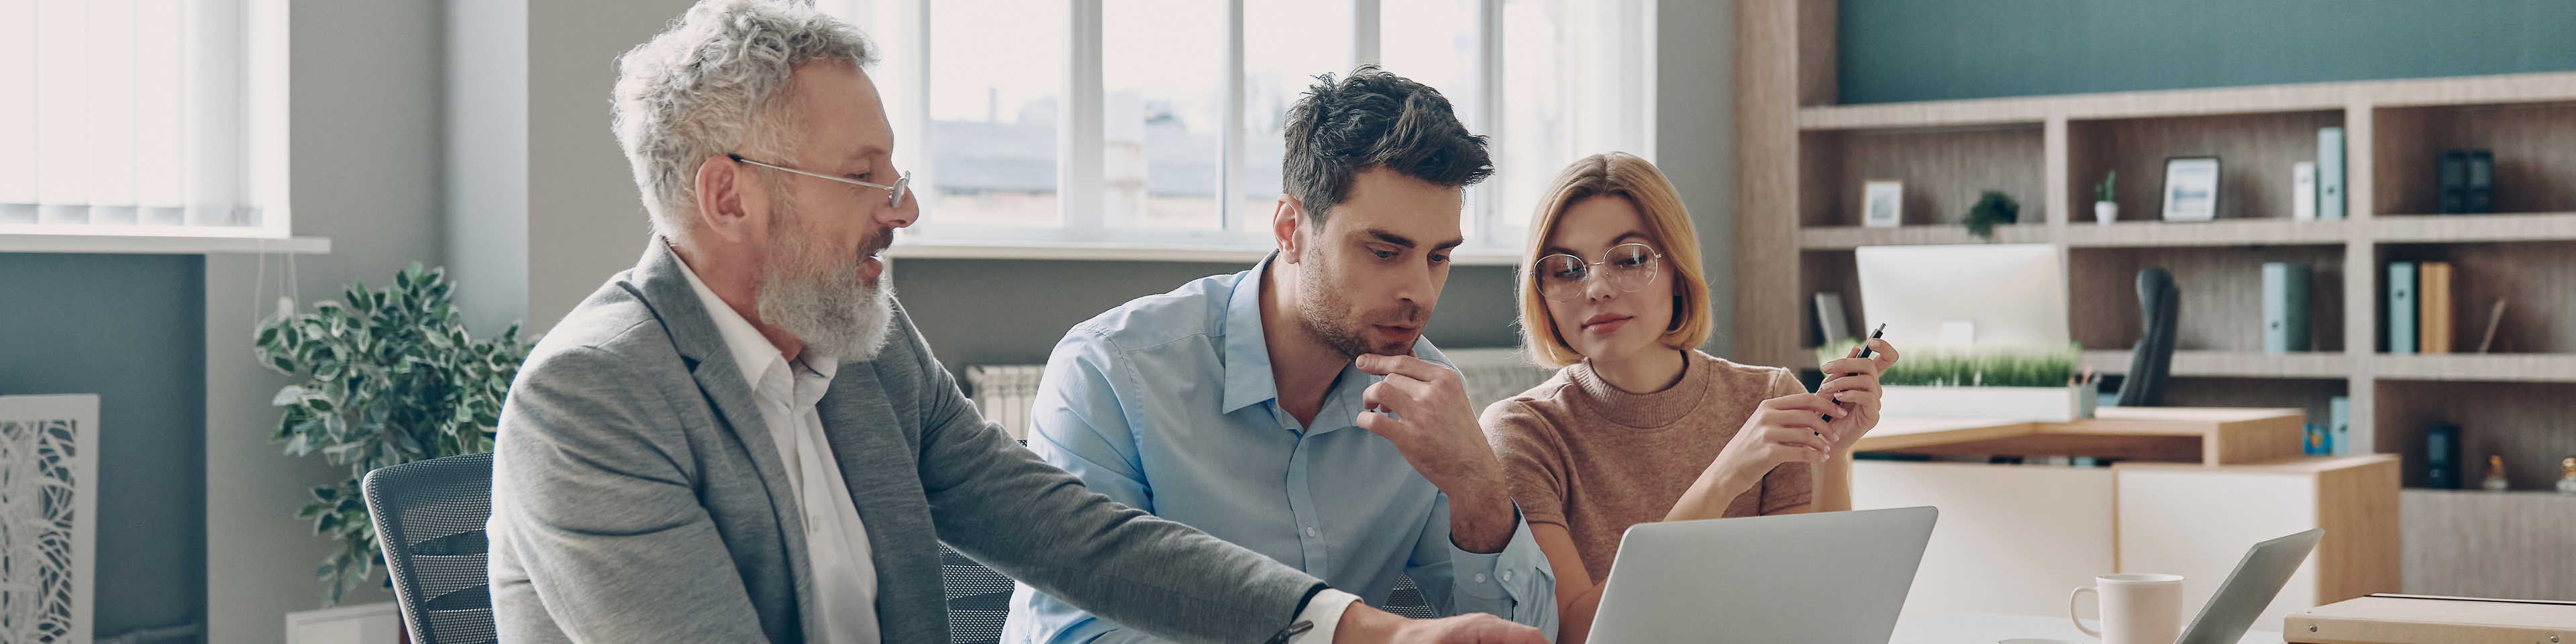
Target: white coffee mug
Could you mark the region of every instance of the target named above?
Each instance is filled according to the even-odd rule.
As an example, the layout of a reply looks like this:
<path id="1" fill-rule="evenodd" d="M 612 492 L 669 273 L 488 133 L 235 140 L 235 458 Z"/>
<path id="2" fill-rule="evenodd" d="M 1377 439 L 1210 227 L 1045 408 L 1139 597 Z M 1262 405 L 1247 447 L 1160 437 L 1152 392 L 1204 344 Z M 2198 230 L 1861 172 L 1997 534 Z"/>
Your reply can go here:
<path id="1" fill-rule="evenodd" d="M 2174 644 L 2180 632 L 2182 576 L 2152 573 L 2124 573 L 2096 576 L 2095 585 L 2075 589 L 2070 596 L 2070 618 L 2079 630 L 2102 640 L 2104 644 Z M 2099 632 L 2087 628 L 2077 615 L 2080 596 L 2089 591 L 2097 593 L 2101 627 Z"/>

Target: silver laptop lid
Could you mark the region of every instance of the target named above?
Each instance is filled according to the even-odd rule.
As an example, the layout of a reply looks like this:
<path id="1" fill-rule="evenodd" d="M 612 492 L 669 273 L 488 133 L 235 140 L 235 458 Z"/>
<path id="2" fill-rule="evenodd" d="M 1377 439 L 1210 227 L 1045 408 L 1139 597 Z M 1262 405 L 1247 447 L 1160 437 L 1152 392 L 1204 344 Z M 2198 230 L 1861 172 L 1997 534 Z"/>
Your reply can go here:
<path id="1" fill-rule="evenodd" d="M 2262 542 L 2252 547 L 2218 590 L 2177 640 L 2176 644 L 2236 644 L 2303 563 L 2325 532 L 2321 529 L 2310 530 Z"/>
<path id="2" fill-rule="evenodd" d="M 1930 506 L 1892 509 L 1638 524 L 1626 532 L 1609 574 L 1588 640 L 1597 644 L 1637 644 L 1694 641 L 1759 642 L 1888 642 L 1939 512 Z"/>

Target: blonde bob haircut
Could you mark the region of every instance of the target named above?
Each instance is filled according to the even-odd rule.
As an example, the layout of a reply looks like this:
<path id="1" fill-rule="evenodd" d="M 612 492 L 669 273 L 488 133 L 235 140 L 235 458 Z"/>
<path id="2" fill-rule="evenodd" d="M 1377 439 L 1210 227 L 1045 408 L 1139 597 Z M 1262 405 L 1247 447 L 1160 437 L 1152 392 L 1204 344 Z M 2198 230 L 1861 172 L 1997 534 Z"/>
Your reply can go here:
<path id="1" fill-rule="evenodd" d="M 1533 271 L 1564 213 L 1575 204 L 1593 197 L 1623 197 L 1641 214 L 1646 231 L 1675 280 L 1672 324 L 1661 336 L 1662 345 L 1676 349 L 1690 349 L 1705 342 L 1712 329 L 1709 294 L 1694 226 L 1675 188 L 1661 171 L 1645 159 L 1623 152 L 1609 152 L 1578 159 L 1558 174 L 1529 223 L 1529 240 L 1519 265 L 1518 298 L 1524 343 L 1534 362 L 1555 369 L 1582 361 L 1584 357 L 1569 346 L 1548 311 L 1549 302 L 1541 293 Z"/>

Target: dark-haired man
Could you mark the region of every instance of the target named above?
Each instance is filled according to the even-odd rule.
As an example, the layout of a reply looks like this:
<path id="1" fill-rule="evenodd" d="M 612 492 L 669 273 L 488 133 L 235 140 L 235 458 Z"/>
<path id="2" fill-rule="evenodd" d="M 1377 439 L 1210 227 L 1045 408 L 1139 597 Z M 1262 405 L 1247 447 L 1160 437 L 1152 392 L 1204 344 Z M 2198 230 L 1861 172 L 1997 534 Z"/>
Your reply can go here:
<path id="1" fill-rule="evenodd" d="M 1554 577 L 1515 508 L 1458 375 L 1420 333 L 1436 303 L 1461 236 L 1461 189 L 1491 173 L 1483 138 L 1467 132 L 1438 91 L 1371 66 L 1335 83 L 1328 77 L 1289 111 L 1283 192 L 1272 217 L 1277 251 L 1247 271 L 1199 279 L 1172 292 L 1131 301 L 1074 327 L 1057 345 L 1047 367 L 1032 423 L 1031 449 L 1117 501 L 1191 526 L 1301 569 L 1333 587 L 1312 600 L 1316 606 L 1384 605 L 1403 573 L 1413 578 L 1433 611 L 1444 614 L 1487 612 L 1552 633 L 1555 627 Z M 1015 592 L 1006 643 L 1136 642 L 1153 640 L 1023 585 Z"/>
<path id="2" fill-rule="evenodd" d="M 809 0 L 702 0 L 669 28 L 619 59 L 614 122 L 655 231 L 636 267 L 613 277 L 553 328 L 522 367 L 502 413 L 492 465 L 489 584 L 497 640 L 513 644 L 642 643 L 908 644 L 951 640 L 937 545 L 943 542 L 997 570 L 1176 641 L 1324 644 L 1312 600 L 1326 585 L 1270 558 L 1112 502 L 1031 454 L 977 414 L 898 305 L 876 254 L 921 215 L 905 174 L 891 162 L 898 142 L 867 69 L 876 53 L 858 30 L 818 12 Z M 1419 622 L 1368 609 L 1334 607 L 1335 644 L 1425 642 L 1537 644 L 1536 631 L 1483 614 Z"/>

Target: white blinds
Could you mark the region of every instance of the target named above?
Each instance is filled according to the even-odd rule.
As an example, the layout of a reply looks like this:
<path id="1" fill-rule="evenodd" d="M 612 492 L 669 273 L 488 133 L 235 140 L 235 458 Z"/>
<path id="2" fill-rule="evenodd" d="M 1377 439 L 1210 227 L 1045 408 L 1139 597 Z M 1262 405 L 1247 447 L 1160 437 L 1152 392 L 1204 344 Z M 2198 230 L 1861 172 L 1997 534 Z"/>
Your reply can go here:
<path id="1" fill-rule="evenodd" d="M 0 0 L 0 232 L 285 236 L 283 209 L 263 217 L 261 180 L 280 180 L 257 141 L 260 129 L 283 119 L 255 119 L 249 106 L 264 94 L 251 83 L 253 63 L 265 58 L 249 48 L 251 0 Z"/>

